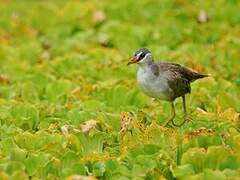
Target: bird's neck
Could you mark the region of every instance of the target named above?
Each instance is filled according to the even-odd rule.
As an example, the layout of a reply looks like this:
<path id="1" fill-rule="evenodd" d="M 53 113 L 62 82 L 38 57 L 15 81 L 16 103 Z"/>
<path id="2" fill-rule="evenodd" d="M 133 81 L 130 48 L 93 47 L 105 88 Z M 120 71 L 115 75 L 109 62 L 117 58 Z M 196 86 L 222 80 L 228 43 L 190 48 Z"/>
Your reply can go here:
<path id="1" fill-rule="evenodd" d="M 145 70 L 146 70 L 150 68 L 153 63 L 154 65 L 154 61 L 153 60 L 149 61 L 151 60 L 147 61 L 143 63 L 139 63 L 140 67 L 141 68 Z"/>

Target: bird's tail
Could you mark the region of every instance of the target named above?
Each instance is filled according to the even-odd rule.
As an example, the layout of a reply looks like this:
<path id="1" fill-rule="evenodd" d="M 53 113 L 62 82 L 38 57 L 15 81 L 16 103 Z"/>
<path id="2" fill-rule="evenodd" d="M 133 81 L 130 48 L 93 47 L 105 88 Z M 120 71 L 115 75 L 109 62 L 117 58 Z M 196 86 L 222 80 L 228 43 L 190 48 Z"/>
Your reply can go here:
<path id="1" fill-rule="evenodd" d="M 208 77 L 210 76 L 207 74 L 196 73 L 195 78 L 198 79 Z"/>
<path id="2" fill-rule="evenodd" d="M 196 72 L 192 72 L 192 80 L 190 81 L 195 81 L 195 80 L 203 78 L 208 77 L 211 75 L 209 74 L 203 74 Z"/>

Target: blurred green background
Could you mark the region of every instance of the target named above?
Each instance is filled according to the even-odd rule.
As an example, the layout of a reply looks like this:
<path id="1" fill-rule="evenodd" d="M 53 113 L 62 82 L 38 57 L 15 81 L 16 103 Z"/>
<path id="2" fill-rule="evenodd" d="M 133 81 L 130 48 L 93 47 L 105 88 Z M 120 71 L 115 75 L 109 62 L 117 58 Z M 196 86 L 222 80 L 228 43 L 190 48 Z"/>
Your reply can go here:
<path id="1" fill-rule="evenodd" d="M 112 1 L 108 0 L 98 1 L 62 1 L 0 0 L 0 179 L 60 179 L 73 179 L 81 176 L 102 179 L 238 179 L 240 175 L 240 136 L 239 132 L 240 92 L 240 12 L 240 0 L 195 1 L 173 0 L 144 0 L 138 1 L 130 0 Z M 212 77 L 192 83 L 192 94 L 187 96 L 187 104 L 194 121 L 176 129 L 160 127 L 170 112 L 169 104 L 165 102 L 158 103 L 143 94 L 139 89 L 136 82 L 137 66 L 127 67 L 128 58 L 140 47 L 149 47 L 158 62 L 162 60 L 182 64 L 200 72 L 209 73 Z M 177 121 L 181 121 L 181 102 L 177 99 Z M 120 125 L 129 119 L 133 122 L 125 129 Z"/>

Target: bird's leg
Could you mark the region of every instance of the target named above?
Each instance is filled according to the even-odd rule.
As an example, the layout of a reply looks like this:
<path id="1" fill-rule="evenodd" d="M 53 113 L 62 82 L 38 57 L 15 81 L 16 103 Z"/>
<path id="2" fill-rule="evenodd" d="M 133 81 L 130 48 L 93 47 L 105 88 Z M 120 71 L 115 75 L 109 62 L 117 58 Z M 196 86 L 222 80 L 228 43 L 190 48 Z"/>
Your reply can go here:
<path id="1" fill-rule="evenodd" d="M 193 119 L 189 116 L 187 112 L 186 105 L 185 95 L 182 96 L 183 104 L 184 117 L 184 121 L 192 121 Z"/>
<path id="2" fill-rule="evenodd" d="M 171 102 L 171 113 L 169 117 L 165 123 L 164 122 L 164 127 L 166 127 L 172 120 L 172 123 L 175 116 L 175 109 L 174 102 Z"/>
<path id="3" fill-rule="evenodd" d="M 185 96 L 182 96 L 183 104 L 183 108 L 184 118 L 183 116 L 184 119 L 182 123 L 180 124 L 175 124 L 174 121 L 172 122 L 174 126 L 180 127 L 181 126 L 187 121 L 192 121 L 192 120 L 191 116 L 190 118 L 187 112 L 186 105 L 186 103 Z"/>

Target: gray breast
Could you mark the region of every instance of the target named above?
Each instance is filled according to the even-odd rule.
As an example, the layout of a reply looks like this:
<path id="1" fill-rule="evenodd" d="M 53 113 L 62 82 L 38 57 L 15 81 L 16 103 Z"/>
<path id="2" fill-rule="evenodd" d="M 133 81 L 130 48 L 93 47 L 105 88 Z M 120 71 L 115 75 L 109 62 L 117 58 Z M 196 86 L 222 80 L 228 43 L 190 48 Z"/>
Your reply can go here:
<path id="1" fill-rule="evenodd" d="M 165 75 L 160 73 L 155 73 L 152 71 L 150 66 L 146 66 L 148 67 L 140 67 L 137 74 L 137 79 L 140 87 L 144 93 L 151 97 L 161 100 L 165 100 L 170 101 L 170 100 L 172 96 L 172 91 L 169 87 L 167 78 L 165 78 Z"/>

